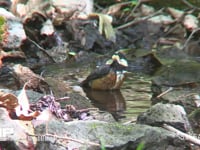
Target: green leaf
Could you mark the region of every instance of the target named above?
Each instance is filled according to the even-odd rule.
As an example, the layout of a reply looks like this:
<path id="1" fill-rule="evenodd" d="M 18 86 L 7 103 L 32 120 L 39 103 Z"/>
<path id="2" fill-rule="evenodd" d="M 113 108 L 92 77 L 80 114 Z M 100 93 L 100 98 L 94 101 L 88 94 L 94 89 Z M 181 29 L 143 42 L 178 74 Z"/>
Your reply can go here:
<path id="1" fill-rule="evenodd" d="M 134 5 L 137 5 L 138 4 L 138 0 L 130 0 L 133 2 L 130 4 Z"/>
<path id="2" fill-rule="evenodd" d="M 131 8 L 127 8 L 129 7 L 125 8 L 124 7 L 123 11 L 126 12 L 131 10 Z"/>

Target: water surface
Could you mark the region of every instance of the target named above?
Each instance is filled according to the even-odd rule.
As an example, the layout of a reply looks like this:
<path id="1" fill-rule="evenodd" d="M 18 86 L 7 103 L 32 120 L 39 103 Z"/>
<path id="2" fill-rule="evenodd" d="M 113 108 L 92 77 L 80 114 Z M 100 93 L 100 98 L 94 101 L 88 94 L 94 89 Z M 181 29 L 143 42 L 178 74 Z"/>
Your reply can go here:
<path id="1" fill-rule="evenodd" d="M 141 112 L 145 112 L 149 107 L 151 103 L 150 101 L 151 95 L 150 86 L 151 84 L 150 79 L 147 75 L 134 73 L 128 73 L 125 81 L 120 90 L 114 91 L 97 91 L 85 89 L 83 90 L 79 87 L 79 83 L 86 78 L 89 73 L 93 70 L 94 65 L 81 66 L 80 64 L 68 64 L 62 63 L 64 64 L 59 64 L 48 66 L 45 70 L 45 78 L 50 85 L 52 86 L 52 90 L 57 92 L 57 96 L 62 96 L 67 95 L 68 92 L 78 92 L 90 99 L 92 104 L 100 109 L 100 110 L 105 111 L 112 113 L 115 119 L 121 122 L 135 121 L 137 117 Z"/>

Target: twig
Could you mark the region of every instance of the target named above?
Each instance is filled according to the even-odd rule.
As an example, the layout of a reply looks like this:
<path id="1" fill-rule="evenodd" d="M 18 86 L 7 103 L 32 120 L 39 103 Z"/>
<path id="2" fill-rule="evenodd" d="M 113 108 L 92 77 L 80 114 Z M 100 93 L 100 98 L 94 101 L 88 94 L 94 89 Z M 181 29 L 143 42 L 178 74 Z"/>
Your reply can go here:
<path id="1" fill-rule="evenodd" d="M 126 20 L 128 20 L 130 18 L 131 14 L 133 14 L 135 11 L 142 3 L 151 1 L 153 0 L 139 0 L 135 6 L 132 10 L 131 12 L 128 16 L 127 18 L 126 16 Z M 132 4 L 132 1 L 131 2 Z"/>
<path id="2" fill-rule="evenodd" d="M 34 41 L 29 38 L 27 39 L 30 41 L 40 49 L 46 56 L 50 58 L 50 60 L 54 63 L 56 63 L 54 59 L 46 52 L 46 50 L 39 45 Z"/>
<path id="3" fill-rule="evenodd" d="M 134 125 L 137 121 L 137 119 L 135 118 L 131 120 L 123 123 L 123 125 L 133 124 L 134 122 Z"/>
<path id="4" fill-rule="evenodd" d="M 96 8 L 97 10 L 98 8 L 98 11 L 96 10 L 97 13 L 99 10 L 99 12 L 105 9 L 96 3 L 94 3 L 94 5 Z"/>
<path id="5" fill-rule="evenodd" d="M 143 0 L 139 0 L 137 4 L 135 6 L 130 13 L 126 18 L 125 20 L 127 21 L 131 16 L 131 14 L 133 14 L 138 7 L 143 3 L 141 1 Z"/>
<path id="6" fill-rule="evenodd" d="M 195 10 L 200 10 L 200 8 L 197 7 L 191 4 L 186 0 L 182 0 L 182 2 L 190 8 L 197 9 Z"/>
<path id="7" fill-rule="evenodd" d="M 183 49 L 187 47 L 185 46 L 187 46 L 189 42 L 192 38 L 195 33 L 200 30 L 200 28 L 196 28 L 198 29 L 194 29 L 188 38 L 183 46 L 182 50 Z"/>
<path id="8" fill-rule="evenodd" d="M 50 133 L 43 135 L 33 135 L 29 134 L 29 136 L 38 137 L 52 137 L 58 139 L 62 139 L 63 140 L 76 142 L 82 144 L 88 144 L 93 146 L 97 146 L 100 147 L 101 145 L 97 143 L 88 141 L 86 141 L 75 139 L 68 137 L 65 136 L 65 137 L 52 134 L 48 134 Z"/>
<path id="9" fill-rule="evenodd" d="M 63 101 L 68 100 L 71 98 L 67 96 L 65 97 L 55 99 L 55 101 L 60 102 L 58 101 Z"/>
<path id="10" fill-rule="evenodd" d="M 126 28 L 130 26 L 138 23 L 146 20 L 152 17 L 161 13 L 164 9 L 163 7 L 162 9 L 161 9 L 154 13 L 148 16 L 140 18 L 139 20 L 134 20 L 123 25 L 117 27 L 114 29 L 119 29 L 117 30 L 121 29 Z"/>
<path id="11" fill-rule="evenodd" d="M 173 90 L 173 87 L 169 87 L 168 89 L 157 96 L 156 98 L 159 98 Z"/>
<path id="12" fill-rule="evenodd" d="M 69 140 L 67 141 L 72 141 L 82 144 L 87 144 L 95 146 L 100 146 L 100 144 L 88 141 L 84 141 L 76 139 L 75 139 L 68 137 L 64 137 L 56 135 L 50 134 L 46 134 L 46 136 L 53 137 L 58 139 Z"/>
<path id="13" fill-rule="evenodd" d="M 95 111 L 99 111 L 99 109 L 97 108 L 88 108 L 84 109 L 76 110 L 76 112 L 80 112 L 80 113 L 84 112 Z"/>
<path id="14" fill-rule="evenodd" d="M 196 138 L 195 137 L 180 131 L 173 127 L 169 125 L 165 124 L 163 124 L 163 128 L 164 128 L 177 134 L 177 136 L 179 136 L 181 138 L 194 144 L 200 146 L 200 140 Z"/>
<path id="15" fill-rule="evenodd" d="M 198 93 L 188 93 L 190 94 L 182 95 L 178 96 L 176 99 L 176 100 L 180 100 L 182 98 L 186 98 L 191 96 L 198 95 Z"/>

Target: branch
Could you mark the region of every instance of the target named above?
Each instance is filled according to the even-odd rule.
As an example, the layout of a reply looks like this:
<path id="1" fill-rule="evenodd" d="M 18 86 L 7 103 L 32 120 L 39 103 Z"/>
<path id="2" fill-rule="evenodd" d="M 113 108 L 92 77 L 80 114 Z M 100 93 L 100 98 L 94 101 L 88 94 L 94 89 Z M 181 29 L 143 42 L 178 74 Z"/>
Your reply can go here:
<path id="1" fill-rule="evenodd" d="M 138 20 L 134 20 L 123 25 L 117 27 L 114 29 L 122 29 L 130 26 L 141 22 L 146 20 L 161 13 L 164 9 L 163 7 L 162 9 L 161 9 L 154 13 L 148 16 L 141 18 Z"/>
<path id="2" fill-rule="evenodd" d="M 173 90 L 173 87 L 169 87 L 168 89 L 157 96 L 155 97 L 158 98 L 159 98 Z"/>
<path id="3" fill-rule="evenodd" d="M 99 147 L 102 145 L 99 144 L 94 142 L 86 141 L 75 139 L 68 137 L 60 136 L 52 134 L 48 134 L 48 133 L 44 135 L 34 135 L 28 134 L 28 136 L 39 137 L 37 138 L 42 137 L 52 137 L 58 139 L 62 139 L 63 140 L 76 142 L 84 145 L 85 144 Z M 111 145 L 110 145 L 106 145 L 104 146 L 111 147 Z M 44 140 L 46 139 L 44 138 L 43 138 Z"/>
<path id="4" fill-rule="evenodd" d="M 200 8 L 197 7 L 193 5 L 186 0 L 182 0 L 182 2 L 190 8 L 197 9 L 195 10 L 200 10 Z"/>
<path id="5" fill-rule="evenodd" d="M 164 128 L 175 133 L 176 135 L 183 139 L 196 145 L 200 146 L 200 140 L 195 137 L 180 131 L 173 127 L 169 125 L 165 124 L 163 124 L 163 128 Z"/>
<path id="6" fill-rule="evenodd" d="M 186 48 L 186 47 L 191 39 L 192 39 L 193 35 L 200 30 L 200 28 L 198 28 L 192 31 L 192 32 L 184 44 L 182 49 Z"/>
<path id="7" fill-rule="evenodd" d="M 60 139 L 70 141 L 76 142 L 82 144 L 88 144 L 94 146 L 99 146 L 97 147 L 102 146 L 100 144 L 88 141 L 84 141 L 76 139 L 71 138 L 69 137 L 65 137 L 52 134 L 47 134 L 45 136 L 49 137 L 47 136 L 52 137 L 58 139 Z"/>
<path id="8" fill-rule="evenodd" d="M 33 43 L 33 44 L 39 48 L 39 50 L 41 50 L 54 64 L 55 62 L 55 61 L 46 51 L 46 50 L 39 45 L 34 41 L 29 38 L 28 39 L 29 41 Z"/>

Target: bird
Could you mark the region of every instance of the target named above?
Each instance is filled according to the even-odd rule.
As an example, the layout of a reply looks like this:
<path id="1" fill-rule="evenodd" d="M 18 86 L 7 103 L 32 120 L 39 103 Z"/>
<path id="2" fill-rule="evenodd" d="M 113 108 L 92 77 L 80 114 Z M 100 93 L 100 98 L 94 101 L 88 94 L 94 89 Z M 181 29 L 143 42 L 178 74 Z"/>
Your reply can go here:
<path id="1" fill-rule="evenodd" d="M 114 54 L 110 60 L 109 60 L 103 65 L 95 69 L 85 80 L 81 82 L 81 86 L 86 88 L 90 88 L 96 90 L 119 90 L 125 78 L 127 70 L 126 72 L 126 70 L 128 66 L 128 63 L 125 57 L 121 52 L 118 52 Z"/>

